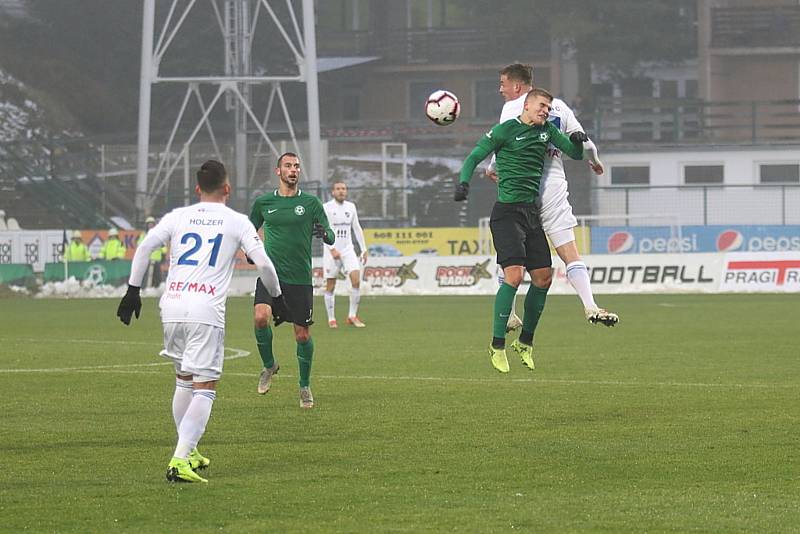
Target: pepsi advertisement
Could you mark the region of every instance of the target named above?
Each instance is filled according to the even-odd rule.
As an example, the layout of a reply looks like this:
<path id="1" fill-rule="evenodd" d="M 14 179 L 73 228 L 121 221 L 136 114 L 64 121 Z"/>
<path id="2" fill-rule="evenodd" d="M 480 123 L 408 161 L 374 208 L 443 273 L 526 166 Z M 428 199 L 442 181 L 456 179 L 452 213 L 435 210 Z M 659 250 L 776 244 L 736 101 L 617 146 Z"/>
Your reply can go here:
<path id="1" fill-rule="evenodd" d="M 591 227 L 591 254 L 675 253 L 696 252 L 755 252 L 800 251 L 800 225 L 735 225 L 701 226 L 682 226 L 680 236 L 676 235 L 677 228 L 673 226 L 643 226 Z"/>

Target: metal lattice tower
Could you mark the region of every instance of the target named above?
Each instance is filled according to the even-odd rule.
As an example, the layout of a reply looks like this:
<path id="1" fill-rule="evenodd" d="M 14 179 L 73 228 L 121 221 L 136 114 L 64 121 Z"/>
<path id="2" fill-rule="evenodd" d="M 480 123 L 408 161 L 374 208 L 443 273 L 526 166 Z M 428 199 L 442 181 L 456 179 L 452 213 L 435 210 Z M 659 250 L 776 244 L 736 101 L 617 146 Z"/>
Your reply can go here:
<path id="1" fill-rule="evenodd" d="M 316 180 L 322 179 L 314 6 L 313 0 L 302 0 L 302 33 L 291 0 L 285 0 L 289 21 L 280 20 L 272 6 L 278 0 L 209 0 L 224 43 L 224 76 L 195 75 L 170 76 L 161 74 L 161 61 L 192 10 L 196 8 L 197 0 L 172 0 L 155 42 L 156 17 L 155 0 L 144 0 L 141 65 L 136 192 L 136 203 L 139 218 L 151 212 L 156 198 L 176 175 L 177 168 L 188 159 L 190 147 L 201 130 L 205 129 L 220 159 L 220 150 L 212 118 L 213 111 L 222 104 L 233 122 L 235 156 L 234 189 L 241 198 L 255 169 L 248 169 L 248 135 L 257 135 L 259 151 L 265 144 L 275 156 L 279 152 L 266 130 L 276 100 L 280 107 L 296 152 L 301 153 L 281 87 L 283 82 L 303 82 L 306 86 L 306 103 L 308 111 L 308 152 L 302 155 L 306 175 Z M 187 89 L 165 147 L 158 152 L 158 161 L 154 170 L 149 169 L 151 100 L 153 84 L 182 84 Z M 298 70 L 298 75 L 280 76 L 254 74 L 251 48 L 258 31 L 267 31 L 277 29 L 294 57 Z M 181 140 L 179 131 L 190 105 L 197 106 L 201 117 L 194 124 L 189 135 Z M 253 93 L 260 90 L 270 91 L 263 119 L 256 115 L 252 102 Z M 214 97 L 204 101 L 200 87 L 215 87 Z"/>

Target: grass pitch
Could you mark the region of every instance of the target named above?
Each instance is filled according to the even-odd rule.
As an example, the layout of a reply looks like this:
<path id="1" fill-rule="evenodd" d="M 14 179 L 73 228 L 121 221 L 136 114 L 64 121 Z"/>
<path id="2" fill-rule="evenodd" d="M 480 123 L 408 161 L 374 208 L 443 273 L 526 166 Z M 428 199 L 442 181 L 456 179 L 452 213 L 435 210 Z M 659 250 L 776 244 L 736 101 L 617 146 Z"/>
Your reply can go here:
<path id="1" fill-rule="evenodd" d="M 537 336 L 536 371 L 529 373 L 511 353 L 512 373 L 500 376 L 488 364 L 490 297 L 393 297 L 361 300 L 366 329 L 326 329 L 322 301 L 317 301 L 317 326 L 311 328 L 316 347 L 312 383 L 317 405 L 311 412 L 299 409 L 296 362 L 290 326 L 277 327 L 274 344 L 282 368 L 267 397 L 254 393 L 260 365 L 251 329 L 251 299 L 229 300 L 226 345 L 237 358 L 228 360 L 201 451 L 212 459 L 208 485 L 172 485 L 163 478 L 175 441 L 170 405 L 174 382 L 171 367 L 157 357 L 161 337 L 156 301 L 146 300 L 142 319 L 126 329 L 115 317 L 116 300 L 0 300 L 0 388 L 4 396 L 0 421 L 0 531 L 271 531 L 275 532 L 488 531 L 797 531 L 800 524 L 798 414 L 800 403 L 799 295 L 602 297 L 600 302 L 622 316 L 619 328 L 586 325 L 576 297 L 550 297 Z M 338 312 L 345 313 L 346 298 L 338 298 Z"/>

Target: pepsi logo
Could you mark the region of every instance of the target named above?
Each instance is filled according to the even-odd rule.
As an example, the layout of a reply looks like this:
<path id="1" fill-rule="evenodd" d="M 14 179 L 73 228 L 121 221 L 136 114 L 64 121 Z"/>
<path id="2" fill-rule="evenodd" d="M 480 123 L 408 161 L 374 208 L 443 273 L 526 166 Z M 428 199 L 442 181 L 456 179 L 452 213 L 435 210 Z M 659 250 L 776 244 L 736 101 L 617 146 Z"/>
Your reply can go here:
<path id="1" fill-rule="evenodd" d="M 738 250 L 741 246 L 743 242 L 743 236 L 738 230 L 726 230 L 717 235 L 716 245 L 717 251 L 731 251 Z"/>
<path id="2" fill-rule="evenodd" d="M 614 232 L 608 239 L 607 246 L 608 252 L 614 254 L 628 252 L 633 247 L 634 243 L 633 235 L 631 233 L 624 231 Z"/>

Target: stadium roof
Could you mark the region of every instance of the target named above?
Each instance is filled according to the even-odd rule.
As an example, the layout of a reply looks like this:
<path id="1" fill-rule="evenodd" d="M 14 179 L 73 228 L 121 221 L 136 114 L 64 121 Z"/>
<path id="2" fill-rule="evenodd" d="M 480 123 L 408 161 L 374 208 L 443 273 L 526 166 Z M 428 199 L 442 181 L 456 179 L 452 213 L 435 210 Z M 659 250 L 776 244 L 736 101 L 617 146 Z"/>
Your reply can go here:
<path id="1" fill-rule="evenodd" d="M 374 61 L 381 58 L 378 56 L 351 56 L 347 57 L 319 57 L 317 60 L 317 69 L 319 73 L 342 69 Z"/>

